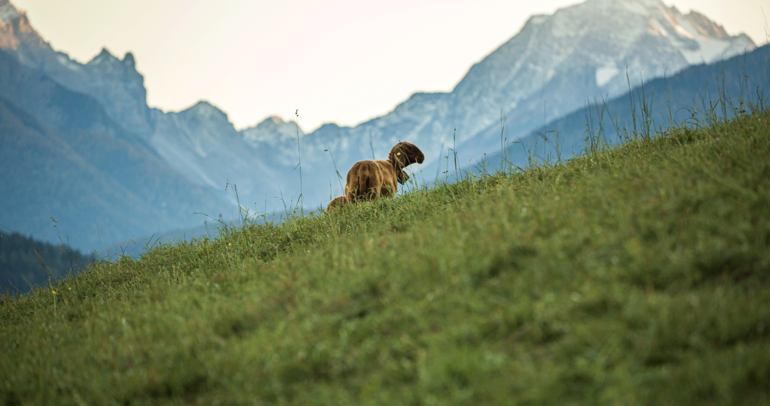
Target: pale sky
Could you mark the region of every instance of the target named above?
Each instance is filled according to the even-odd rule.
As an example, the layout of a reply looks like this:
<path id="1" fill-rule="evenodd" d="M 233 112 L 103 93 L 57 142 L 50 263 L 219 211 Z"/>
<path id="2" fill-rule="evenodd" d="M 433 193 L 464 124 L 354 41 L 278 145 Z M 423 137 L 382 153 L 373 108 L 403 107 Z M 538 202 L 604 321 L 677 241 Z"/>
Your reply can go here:
<path id="1" fill-rule="evenodd" d="M 532 13 L 553 13 L 556 9 L 581 2 L 572 0 L 364 0 L 130 0 L 11 0 L 19 8 L 26 11 L 32 25 L 57 50 L 85 63 L 105 48 L 120 58 L 131 50 L 145 79 L 149 105 L 167 111 L 179 111 L 205 99 L 225 111 L 238 130 L 251 126 L 274 114 L 291 120 L 299 108 L 299 124 L 307 132 L 329 121 L 351 126 L 388 112 L 416 91 L 451 91 L 472 65 L 517 33 Z M 675 5 L 683 12 L 695 9 L 724 26 L 729 34 L 746 33 L 759 45 L 767 42 L 765 15 L 770 14 L 770 0 L 663 0 L 667 5 Z"/>

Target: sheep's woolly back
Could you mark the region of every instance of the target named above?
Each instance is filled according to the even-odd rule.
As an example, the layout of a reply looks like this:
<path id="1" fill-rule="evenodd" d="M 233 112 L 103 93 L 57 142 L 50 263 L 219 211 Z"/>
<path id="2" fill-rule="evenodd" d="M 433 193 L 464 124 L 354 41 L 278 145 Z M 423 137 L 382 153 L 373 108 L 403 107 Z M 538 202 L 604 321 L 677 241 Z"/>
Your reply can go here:
<path id="1" fill-rule="evenodd" d="M 407 142 L 400 142 L 393 147 L 388 156 L 388 160 L 369 161 L 369 160 L 360 161 L 354 164 L 347 174 L 345 190 L 345 196 L 348 202 L 354 202 L 362 200 L 369 200 L 383 196 L 394 196 L 398 188 L 398 183 L 405 183 L 409 178 L 408 174 L 402 169 L 415 162 L 420 163 L 424 162 L 424 155 L 416 146 Z"/>
<path id="2" fill-rule="evenodd" d="M 385 161 L 375 161 L 366 160 L 355 163 L 348 172 L 346 181 L 345 192 L 346 196 L 350 201 L 363 200 L 368 200 L 377 197 L 382 194 L 389 194 L 388 188 L 394 189 L 396 175 L 395 170 L 389 162 Z"/>

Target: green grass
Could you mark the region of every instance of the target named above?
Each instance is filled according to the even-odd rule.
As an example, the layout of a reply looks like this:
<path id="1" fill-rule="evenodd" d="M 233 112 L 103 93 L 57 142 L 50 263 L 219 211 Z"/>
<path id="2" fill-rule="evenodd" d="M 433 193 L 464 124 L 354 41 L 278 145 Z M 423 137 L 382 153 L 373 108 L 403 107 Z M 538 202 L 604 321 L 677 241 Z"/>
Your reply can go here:
<path id="1" fill-rule="evenodd" d="M 469 178 L 456 184 L 414 189 L 402 196 L 276 225 L 249 225 L 227 229 L 223 238 L 156 247 L 138 260 L 127 258 L 98 264 L 88 272 L 16 300 L 0 301 L 0 404 L 327 404 L 711 405 L 770 405 L 770 114 L 760 112 L 698 130 L 679 129 L 650 140 L 629 141 L 617 148 L 600 148 L 560 166 L 545 165 L 514 173 Z"/>

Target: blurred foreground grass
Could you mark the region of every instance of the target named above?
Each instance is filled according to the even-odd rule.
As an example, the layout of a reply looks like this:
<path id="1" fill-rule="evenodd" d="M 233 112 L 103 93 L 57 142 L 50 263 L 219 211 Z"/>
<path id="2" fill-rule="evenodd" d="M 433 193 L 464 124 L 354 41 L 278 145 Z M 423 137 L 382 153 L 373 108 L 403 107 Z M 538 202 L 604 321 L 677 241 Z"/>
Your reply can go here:
<path id="1" fill-rule="evenodd" d="M 770 114 L 758 112 L 700 129 L 679 129 L 650 140 L 629 141 L 617 148 L 599 148 L 564 165 L 543 165 L 521 172 L 473 177 L 454 184 L 414 189 L 402 196 L 274 225 L 249 224 L 225 230 L 224 237 L 157 247 L 138 260 L 127 258 L 97 264 L 88 271 L 16 300 L 0 301 L 0 404 L 332 404 L 711 405 L 768 405 L 770 396 Z"/>

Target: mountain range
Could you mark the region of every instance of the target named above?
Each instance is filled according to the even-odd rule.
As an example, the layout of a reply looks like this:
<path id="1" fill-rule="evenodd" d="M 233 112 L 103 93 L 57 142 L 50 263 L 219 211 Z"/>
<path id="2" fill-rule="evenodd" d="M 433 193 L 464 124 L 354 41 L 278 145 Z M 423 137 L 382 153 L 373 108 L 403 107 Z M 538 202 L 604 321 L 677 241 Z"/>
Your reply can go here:
<path id="1" fill-rule="evenodd" d="M 472 161 L 501 150 L 499 131 L 492 131 L 504 118 L 507 142 L 530 134 L 550 121 L 580 110 L 588 100 L 617 98 L 645 81 L 675 74 L 692 66 L 717 62 L 757 48 L 747 35 L 729 36 L 721 26 L 695 11 L 685 14 L 659 0 L 591 0 L 559 10 L 552 15 L 533 15 L 517 34 L 472 67 L 451 92 L 416 93 L 387 114 L 350 128 L 329 123 L 307 134 L 293 121 L 271 116 L 251 128 L 236 130 L 222 110 L 204 100 L 181 112 L 165 112 L 148 106 L 142 77 L 132 54 L 117 58 L 105 50 L 84 65 L 55 50 L 33 28 L 26 15 L 7 0 L 0 0 L 0 112 L 4 150 L 1 192 L 8 197 L 0 209 L 0 225 L 53 242 L 50 215 L 65 229 L 70 226 L 74 246 L 84 250 L 159 231 L 200 225 L 204 219 L 195 212 L 237 217 L 236 201 L 252 212 L 272 212 L 303 197 L 305 208 L 321 206 L 340 193 L 345 172 L 356 160 L 383 157 L 398 140 L 407 140 L 419 146 L 426 155 L 425 173 L 434 173 L 449 147 L 454 147 L 461 162 Z"/>
<path id="2" fill-rule="evenodd" d="M 177 228 L 181 224 L 190 227 L 200 223 L 189 214 L 200 211 L 214 215 L 229 206 L 225 199 L 207 188 L 196 184 L 169 167 L 147 143 L 116 124 L 92 97 L 65 88 L 38 71 L 22 66 L 4 52 L 0 52 L 0 188 L 3 192 L 1 224 L 6 229 L 27 233 L 50 243 L 64 237 L 74 247 L 89 250 L 124 239 L 128 236 L 149 234 L 164 228 Z"/>
<path id="3" fill-rule="evenodd" d="M 609 99 L 596 99 L 588 101 L 583 108 L 548 122 L 543 127 L 517 139 L 516 143 L 508 143 L 501 158 L 501 152 L 486 155 L 486 165 L 491 169 L 501 167 L 501 159 L 505 164 L 524 168 L 533 163 L 564 161 L 579 153 L 589 152 L 593 146 L 601 148 L 618 143 L 627 137 L 644 138 L 659 133 L 665 135 L 672 125 L 684 125 L 691 128 L 704 127 L 713 122 L 725 118 L 730 119 L 750 113 L 752 108 L 767 109 L 770 104 L 770 45 L 764 45 L 749 53 L 738 55 L 717 63 L 693 65 L 670 77 L 653 79 L 623 95 Z M 500 127 L 492 125 L 485 131 L 488 138 L 500 137 Z M 451 165 L 444 164 L 440 171 L 453 171 Z M 473 172 L 479 172 L 483 169 L 476 165 L 469 169 Z"/>

